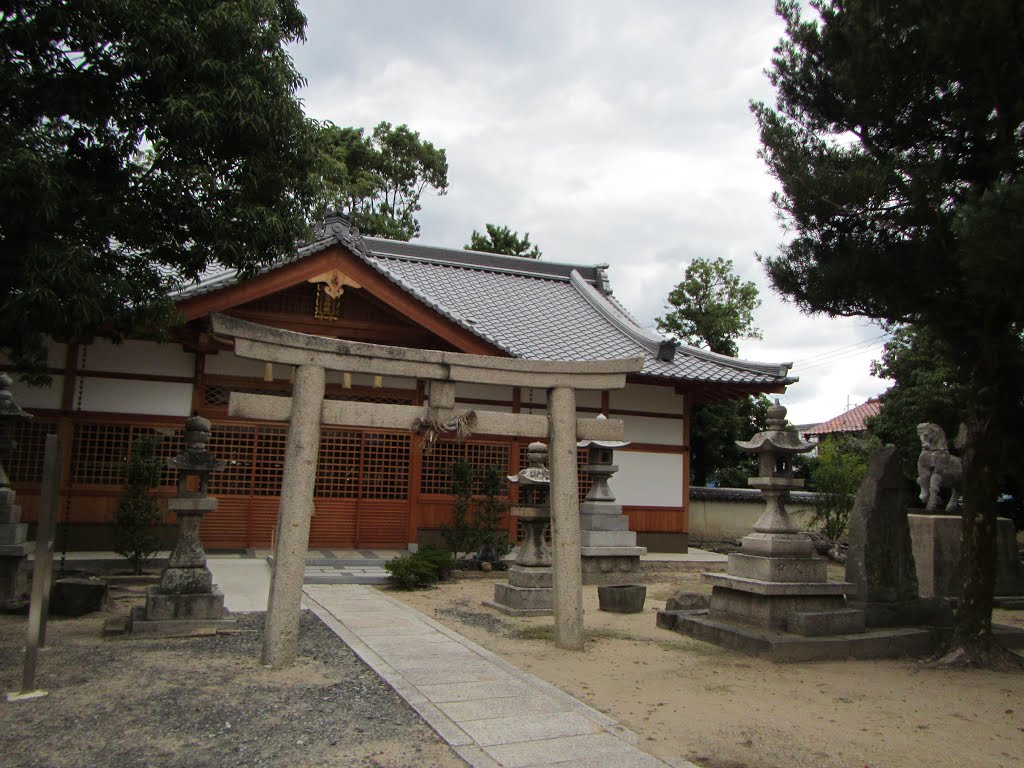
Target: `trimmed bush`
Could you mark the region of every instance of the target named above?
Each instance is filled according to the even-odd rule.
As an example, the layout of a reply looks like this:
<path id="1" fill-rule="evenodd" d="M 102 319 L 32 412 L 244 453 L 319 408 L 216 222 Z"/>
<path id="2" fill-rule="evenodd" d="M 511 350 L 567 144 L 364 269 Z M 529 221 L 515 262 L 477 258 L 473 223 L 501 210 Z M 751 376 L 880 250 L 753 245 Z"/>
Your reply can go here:
<path id="1" fill-rule="evenodd" d="M 395 558 L 384 565 L 389 574 L 389 581 L 396 589 L 405 590 L 422 589 L 448 577 L 455 564 L 452 554 L 446 550 L 430 547 L 425 547 L 416 553 Z"/>

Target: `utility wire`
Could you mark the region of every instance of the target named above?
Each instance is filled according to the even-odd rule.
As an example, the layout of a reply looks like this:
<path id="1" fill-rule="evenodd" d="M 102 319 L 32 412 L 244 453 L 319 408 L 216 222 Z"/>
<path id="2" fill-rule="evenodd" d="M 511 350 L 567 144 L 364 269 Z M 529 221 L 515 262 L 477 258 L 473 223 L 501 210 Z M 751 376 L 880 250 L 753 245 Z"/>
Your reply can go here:
<path id="1" fill-rule="evenodd" d="M 889 333 L 884 333 L 875 337 L 831 350 L 819 353 L 794 363 L 794 367 L 801 365 L 805 365 L 812 362 L 818 361 L 818 358 L 830 357 L 836 354 L 852 348 L 872 344 L 880 340 L 888 337 Z"/>

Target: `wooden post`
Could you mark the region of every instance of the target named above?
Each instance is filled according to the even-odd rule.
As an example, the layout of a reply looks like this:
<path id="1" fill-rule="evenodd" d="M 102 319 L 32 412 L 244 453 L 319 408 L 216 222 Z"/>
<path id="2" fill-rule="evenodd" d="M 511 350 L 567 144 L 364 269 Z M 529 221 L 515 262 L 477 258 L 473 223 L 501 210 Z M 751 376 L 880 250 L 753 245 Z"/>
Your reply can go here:
<path id="1" fill-rule="evenodd" d="M 566 386 L 548 390 L 549 440 L 549 456 L 551 472 L 550 502 L 552 517 L 554 553 L 553 565 L 555 632 L 556 644 L 560 647 L 573 650 L 583 650 L 584 644 L 582 593 L 581 538 L 578 491 L 577 456 L 577 434 L 574 390 Z"/>
<path id="2" fill-rule="evenodd" d="M 297 370 L 291 406 L 274 553 L 274 564 L 266 622 L 262 662 L 275 668 L 290 664 L 297 655 L 302 593 L 312 511 L 321 429 L 321 415 L 325 390 L 325 368 L 301 364 Z"/>
<path id="3" fill-rule="evenodd" d="M 6 700 L 14 701 L 45 696 L 46 692 L 35 688 L 35 681 L 39 648 L 45 646 L 52 567 L 53 546 L 56 524 L 60 482 L 60 445 L 57 435 L 46 435 L 41 504 L 36 533 L 36 551 L 33 566 L 33 574 L 25 657 L 21 689 L 18 693 L 9 693 Z"/>

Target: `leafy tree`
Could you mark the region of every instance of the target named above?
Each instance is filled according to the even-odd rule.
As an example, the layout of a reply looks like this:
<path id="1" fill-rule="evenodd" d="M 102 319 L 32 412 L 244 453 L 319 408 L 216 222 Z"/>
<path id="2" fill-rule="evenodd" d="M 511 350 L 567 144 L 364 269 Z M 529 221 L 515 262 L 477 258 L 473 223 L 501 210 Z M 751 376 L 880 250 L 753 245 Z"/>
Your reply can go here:
<path id="1" fill-rule="evenodd" d="M 814 0 L 815 19 L 803 19 L 797 0 L 779 0 L 777 10 L 787 26 L 768 74 L 777 92 L 776 106 L 754 103 L 766 164 L 782 186 L 774 201 L 792 236 L 775 256 L 763 259 L 774 287 L 808 313 L 862 316 L 925 328 L 939 342 L 967 397 L 961 594 L 948 663 L 987 664 L 1005 658 L 990 634 L 996 552 L 995 527 L 998 476 L 1009 459 L 1008 438 L 1020 400 L 1020 382 L 1024 367 L 1024 304 L 1018 296 L 1024 273 L 1019 244 L 1024 240 L 1024 102 L 1017 86 L 1024 76 L 1024 17 L 1018 4 L 985 0 L 908 0 L 898 3 L 869 0 Z"/>
<path id="2" fill-rule="evenodd" d="M 683 280 L 668 295 L 667 301 L 672 310 L 656 321 L 659 329 L 686 344 L 735 358 L 739 353 L 737 339 L 761 339 L 761 333 L 754 324 L 753 313 L 761 304 L 756 285 L 749 281 L 745 282 L 733 272 L 733 261 L 721 258 L 710 260 L 696 257 L 687 267 Z"/>
<path id="3" fill-rule="evenodd" d="M 813 469 L 808 487 L 818 494 L 812 524 L 832 542 L 836 542 L 847 533 L 850 514 L 852 510 L 856 493 L 867 472 L 871 453 L 879 444 L 876 438 L 847 435 L 839 435 L 822 440 L 818 448 L 818 459 Z"/>
<path id="4" fill-rule="evenodd" d="M 152 492 L 159 484 L 164 461 L 157 455 L 161 437 L 146 437 L 135 442 L 124 468 L 125 492 L 119 500 L 114 516 L 114 550 L 128 560 L 135 574 L 141 574 L 143 565 L 151 559 L 159 549 L 160 541 L 159 529 L 162 519 L 160 508 Z"/>
<path id="5" fill-rule="evenodd" d="M 325 121 L 316 127 L 321 154 L 318 179 L 320 187 L 315 207 L 317 219 L 328 207 L 344 208 L 363 234 L 407 241 L 419 235 L 420 227 L 415 215 L 421 208 L 421 197 L 430 189 L 443 196 L 448 189 L 446 153 L 404 125 L 394 127 L 388 122 L 380 122 L 368 137 L 361 128 L 341 127 Z"/>
<path id="6" fill-rule="evenodd" d="M 754 324 L 753 313 L 761 304 L 756 285 L 752 282 L 745 282 L 733 272 L 733 261 L 721 258 L 712 260 L 696 258 L 687 266 L 683 280 L 670 292 L 667 300 L 671 310 L 656 321 L 660 330 L 687 344 L 732 357 L 738 356 L 737 339 L 762 337 Z M 757 463 L 734 444 L 766 428 L 768 399 L 762 396 L 694 406 L 690 429 L 691 483 L 700 487 L 710 483 L 730 487 L 745 487 L 747 478 L 751 476 Z"/>
<path id="7" fill-rule="evenodd" d="M 175 319 L 167 293 L 173 282 L 168 273 L 192 280 L 213 260 L 247 273 L 288 251 L 307 230 L 305 217 L 314 193 L 315 134 L 294 93 L 302 82 L 284 46 L 304 38 L 305 19 L 294 0 L 155 2 L 144 0 L 12 0 L 0 11 L 0 346 L 31 382 L 45 382 L 45 335 L 62 339 L 98 336 L 119 339 L 132 328 L 158 332 Z"/>
<path id="8" fill-rule="evenodd" d="M 894 329 L 891 339 L 884 345 L 881 360 L 872 364 L 873 375 L 893 380 L 895 384 L 882 395 L 880 413 L 868 420 L 869 432 L 883 443 L 899 446 L 904 465 L 904 474 L 911 482 L 917 478 L 916 463 L 921 447 L 916 429 L 918 424 L 929 421 L 939 424 L 950 438 L 956 434 L 964 418 L 968 392 L 958 380 L 958 371 L 949 361 L 951 355 L 934 336 L 924 328 L 902 326 Z"/>
<path id="9" fill-rule="evenodd" d="M 464 249 L 490 253 L 503 254 L 532 259 L 539 259 L 542 255 L 539 247 L 530 243 L 528 232 L 521 239 L 517 232 L 511 230 L 506 226 L 501 226 L 487 223 L 485 226 L 486 234 L 482 234 L 474 229 L 472 233 L 470 242 Z"/>

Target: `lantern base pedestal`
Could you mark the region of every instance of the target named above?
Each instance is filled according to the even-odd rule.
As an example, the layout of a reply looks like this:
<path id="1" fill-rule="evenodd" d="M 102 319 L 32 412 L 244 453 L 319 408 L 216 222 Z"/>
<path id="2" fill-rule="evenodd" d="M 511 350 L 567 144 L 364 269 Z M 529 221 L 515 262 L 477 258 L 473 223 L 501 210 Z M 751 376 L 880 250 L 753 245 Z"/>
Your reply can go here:
<path id="1" fill-rule="evenodd" d="M 485 601 L 484 605 L 495 609 L 507 615 L 516 616 L 553 615 L 553 575 L 551 567 L 530 567 L 516 564 L 509 569 L 509 580 L 507 584 L 495 584 L 494 601 Z"/>

